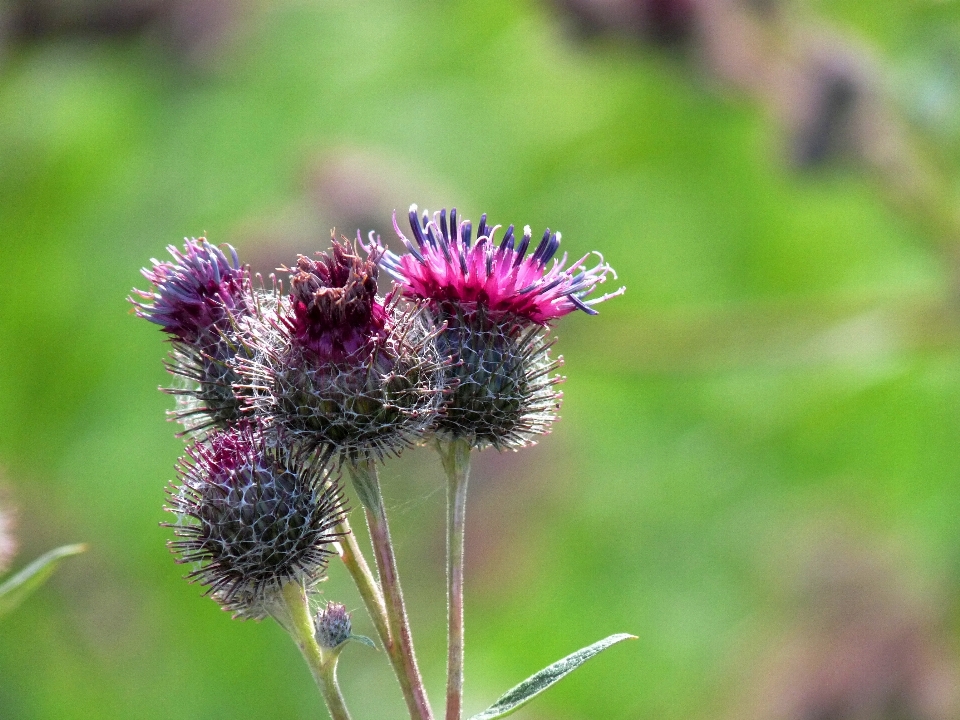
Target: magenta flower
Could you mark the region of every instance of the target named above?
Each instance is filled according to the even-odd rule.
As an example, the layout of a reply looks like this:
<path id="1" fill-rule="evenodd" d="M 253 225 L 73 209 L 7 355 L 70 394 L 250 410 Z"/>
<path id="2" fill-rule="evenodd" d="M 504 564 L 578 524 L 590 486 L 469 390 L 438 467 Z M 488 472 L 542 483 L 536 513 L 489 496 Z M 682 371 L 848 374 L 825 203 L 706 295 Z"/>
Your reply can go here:
<path id="1" fill-rule="evenodd" d="M 435 214 L 432 220 L 426 212 L 420 220 L 416 204 L 409 209 L 409 219 L 415 242 L 411 242 L 398 227 L 394 216 L 394 228 L 410 253 L 400 256 L 384 249 L 380 263 L 399 283 L 406 297 L 427 301 L 430 305 L 450 306 L 464 312 L 481 307 L 494 316 L 510 315 L 543 325 L 578 309 L 592 315 L 598 313 L 592 306 L 624 292 L 624 288 L 589 300 L 589 295 L 615 271 L 601 259 L 594 267 L 587 267 L 588 254 L 568 266 L 566 254 L 555 260 L 562 236 L 547 229 L 535 250 L 527 256 L 532 236 L 531 229 L 526 225 L 518 245 L 513 225 L 509 225 L 498 247 L 494 238 L 500 226 L 488 226 L 485 214 L 481 216 L 476 243 L 471 246 L 472 225 L 469 221 L 458 221 L 456 209 L 452 209 L 448 221 L 445 209 Z"/>
<path id="2" fill-rule="evenodd" d="M 371 342 L 382 341 L 385 336 L 388 314 L 382 301 L 377 298 L 377 271 L 376 257 L 362 259 L 349 245 L 333 240 L 332 253 L 317 253 L 317 261 L 300 255 L 296 267 L 291 270 L 290 316 L 283 319 L 298 344 L 311 350 L 319 357 L 328 360 L 341 360 L 366 348 Z"/>
<path id="3" fill-rule="evenodd" d="M 133 290 L 139 299 L 131 298 L 138 316 L 157 324 L 174 339 L 190 344 L 197 344 L 206 338 L 229 329 L 231 315 L 243 315 L 249 312 L 249 291 L 250 283 L 248 270 L 241 265 L 234 249 L 228 245 L 230 259 L 217 247 L 200 238 L 186 240 L 183 253 L 172 245 L 167 247 L 175 262 L 152 260 L 153 267 L 143 269 L 141 274 L 154 285 L 154 291 Z"/>
<path id="4" fill-rule="evenodd" d="M 203 431 L 211 426 L 225 427 L 239 418 L 241 407 L 235 386 L 239 379 L 229 365 L 241 348 L 236 335 L 238 321 L 251 315 L 254 303 L 248 269 L 240 263 L 234 248 L 225 245 L 230 257 L 204 238 L 186 240 L 183 252 L 172 245 L 167 247 L 174 261 L 152 260 L 152 267 L 142 269 L 142 273 L 154 286 L 151 291 L 134 290 L 130 300 L 135 307 L 137 315 L 160 326 L 173 342 L 168 368 L 171 373 L 186 379 L 188 383 L 169 390 L 178 400 L 178 408 L 173 414 L 189 433 Z"/>

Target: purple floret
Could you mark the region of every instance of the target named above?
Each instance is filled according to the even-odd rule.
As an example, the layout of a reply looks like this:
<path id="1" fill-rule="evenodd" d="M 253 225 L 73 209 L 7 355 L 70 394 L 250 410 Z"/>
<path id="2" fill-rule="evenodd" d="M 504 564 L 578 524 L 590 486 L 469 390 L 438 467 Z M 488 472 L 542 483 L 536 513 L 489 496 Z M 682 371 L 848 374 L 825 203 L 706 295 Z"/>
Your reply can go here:
<path id="1" fill-rule="evenodd" d="M 133 290 L 140 299 L 132 299 L 138 316 L 157 324 L 174 339 L 190 344 L 196 344 L 206 337 L 215 336 L 229 329 L 231 317 L 248 314 L 250 309 L 250 282 L 248 269 L 241 265 L 234 249 L 228 245 L 229 257 L 219 248 L 202 239 L 186 239 L 183 253 L 173 245 L 167 247 L 174 262 L 152 259 L 153 267 L 142 269 L 142 274 L 154 285 L 153 291 Z"/>

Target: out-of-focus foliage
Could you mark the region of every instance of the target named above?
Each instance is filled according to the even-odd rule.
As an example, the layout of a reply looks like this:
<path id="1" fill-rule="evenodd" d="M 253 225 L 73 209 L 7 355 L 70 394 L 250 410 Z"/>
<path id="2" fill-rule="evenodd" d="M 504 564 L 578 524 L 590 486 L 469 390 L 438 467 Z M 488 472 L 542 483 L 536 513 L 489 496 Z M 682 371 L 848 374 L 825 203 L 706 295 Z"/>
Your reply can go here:
<path id="1" fill-rule="evenodd" d="M 74 544 L 60 547 L 50 551 L 34 561 L 11 577 L 5 579 L 0 585 L 0 616 L 7 614 L 18 606 L 36 590 L 46 582 L 53 573 L 58 565 L 64 558 L 82 553 L 86 550 L 86 546 L 82 544 Z"/>
<path id="2" fill-rule="evenodd" d="M 753 98 L 714 83 L 691 59 L 612 36 L 577 37 L 554 5 L 526 0 L 219 3 L 230 19 L 188 53 L 149 23 L 128 32 L 6 34 L 0 80 L 0 456 L 17 501 L 21 558 L 81 538 L 91 546 L 0 624 L 0 718 L 316 718 L 319 699 L 295 648 L 273 623 L 235 622 L 186 582 L 164 547 L 163 489 L 182 447 L 165 421 L 161 333 L 133 317 L 126 299 L 141 266 L 187 235 L 232 242 L 262 272 L 327 246 L 330 228 L 390 231 L 389 212 L 416 203 L 559 229 L 571 256 L 599 247 L 629 290 L 594 318 L 569 317 L 557 326 L 567 377 L 562 419 L 541 446 L 514 454 L 486 451 L 477 463 L 468 507 L 466 713 L 477 713 L 521 678 L 596 638 L 627 629 L 640 639 L 598 657 L 516 716 L 557 720 L 774 716 L 778 697 L 802 697 L 830 708 L 863 685 L 894 696 L 876 677 L 906 688 L 896 700 L 939 719 L 955 691 L 960 548 L 960 344 L 954 316 L 955 260 L 855 166 L 797 173 L 785 134 Z M 918 130 L 954 179 L 960 166 L 951 117 L 949 56 L 960 44 L 958 3 L 846 0 L 792 5 L 790 9 L 856 39 L 919 128 L 930 118 L 942 131 Z M 442 698 L 444 647 L 442 474 L 434 454 L 421 450 L 386 465 L 384 481 L 415 638 L 434 703 Z M 348 647 L 339 666 L 344 693 L 357 718 L 403 717 L 402 703 L 383 655 Z M 924 662 L 875 676 L 826 641 L 842 635 L 867 658 L 910 646 Z M 334 566 L 324 592 L 353 611 L 356 632 L 374 634 L 344 571 Z M 848 695 L 804 669 L 813 659 L 851 668 Z M 938 105 L 917 105 L 927 86 Z"/>

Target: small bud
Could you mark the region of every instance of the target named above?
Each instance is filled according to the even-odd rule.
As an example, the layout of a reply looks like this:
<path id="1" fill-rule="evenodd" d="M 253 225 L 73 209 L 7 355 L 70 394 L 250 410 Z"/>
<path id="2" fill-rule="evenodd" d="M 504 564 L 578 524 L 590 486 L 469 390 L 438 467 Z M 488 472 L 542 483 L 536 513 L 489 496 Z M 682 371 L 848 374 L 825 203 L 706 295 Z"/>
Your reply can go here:
<path id="1" fill-rule="evenodd" d="M 315 637 L 320 646 L 325 649 L 334 649 L 350 639 L 352 630 L 351 621 L 351 615 L 342 604 L 330 601 L 324 609 L 318 611 L 315 621 Z"/>
<path id="2" fill-rule="evenodd" d="M 169 543 L 172 551 L 180 554 L 179 563 L 194 563 L 198 566 L 185 577 L 200 583 L 217 602 L 240 617 L 261 618 L 267 614 L 269 602 L 286 582 L 297 581 L 309 588 L 322 578 L 336 535 L 334 528 L 344 515 L 339 485 L 326 467 L 300 455 L 289 455 L 283 438 L 271 437 L 245 423 L 233 429 L 212 433 L 205 442 L 192 445 L 178 467 L 180 485 L 170 486 L 168 510 L 178 516 L 177 522 L 169 524 L 179 539 Z"/>

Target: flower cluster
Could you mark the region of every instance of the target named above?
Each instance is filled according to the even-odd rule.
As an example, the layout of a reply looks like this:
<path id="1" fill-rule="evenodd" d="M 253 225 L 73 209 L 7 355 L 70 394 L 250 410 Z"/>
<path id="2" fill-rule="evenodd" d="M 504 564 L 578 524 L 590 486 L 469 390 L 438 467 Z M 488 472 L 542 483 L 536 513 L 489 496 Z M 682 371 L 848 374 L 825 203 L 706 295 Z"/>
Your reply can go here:
<path id="1" fill-rule="evenodd" d="M 533 230 L 526 225 L 518 245 L 514 225 L 509 225 L 498 247 L 494 237 L 501 226 L 488 224 L 486 214 L 482 215 L 477 230 L 477 241 L 471 245 L 472 223 L 466 220 L 458 221 L 456 208 L 452 209 L 448 220 L 445 210 L 419 217 L 417 205 L 409 209 L 409 221 L 416 245 L 399 229 L 394 216 L 394 228 L 409 253 L 399 256 L 385 249 L 382 264 L 401 285 L 406 296 L 421 300 L 449 315 L 484 309 L 493 319 L 513 317 L 544 326 L 577 309 L 596 315 L 592 306 L 622 293 L 624 289 L 593 299 L 586 299 L 614 270 L 598 255 L 600 262 L 592 267 L 587 267 L 588 254 L 568 266 L 566 253 L 559 259 L 553 259 L 560 247 L 561 235 L 547 228 L 536 248 L 528 255 Z"/>
<path id="2" fill-rule="evenodd" d="M 568 264 L 566 255 L 556 259 L 561 234 L 548 231 L 532 251 L 529 226 L 518 240 L 511 225 L 497 245 L 498 228 L 481 216 L 475 243 L 471 243 L 472 225 L 453 210 L 420 217 L 414 205 L 409 214 L 413 240 L 396 230 L 409 252 L 397 256 L 371 235 L 369 243 L 333 240 L 329 249 L 280 269 L 289 275 L 288 291 L 278 282 L 269 290 L 253 282 L 232 248 L 222 250 L 200 238 L 169 249 L 173 261 L 155 261 L 143 273 L 154 287 L 131 296 L 137 315 L 160 326 L 173 344 L 168 369 L 180 379 L 176 417 L 194 441 L 180 464 L 167 509 L 176 515 L 173 551 L 194 568 L 187 577 L 200 582 L 220 605 L 242 617 L 262 617 L 287 583 L 311 587 L 321 578 L 344 514 L 337 468 L 375 462 L 428 438 L 465 440 L 474 447 L 518 448 L 548 430 L 560 402 L 558 367 L 561 360 L 550 357 L 549 323 L 577 309 L 595 315 L 594 305 L 624 291 L 590 297 L 613 271 L 602 259 L 588 267 L 588 256 Z M 332 605 L 318 619 L 323 645 L 350 628 L 340 609 Z M 380 292 L 381 267 L 396 283 L 387 293 Z"/>
<path id="3" fill-rule="evenodd" d="M 223 251 L 203 238 L 187 240 L 182 254 L 173 244 L 167 248 L 175 262 L 152 260 L 152 267 L 143 269 L 142 274 L 156 287 L 153 292 L 134 290 L 140 301 L 134 301 L 138 316 L 158 325 L 173 338 L 187 344 L 195 344 L 216 341 L 221 334 L 230 328 L 232 316 L 249 314 L 249 271 L 241 265 L 234 249 L 228 246 L 231 257 L 227 258 Z"/>

